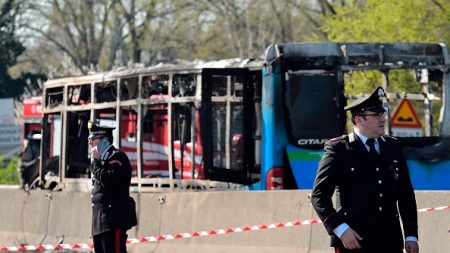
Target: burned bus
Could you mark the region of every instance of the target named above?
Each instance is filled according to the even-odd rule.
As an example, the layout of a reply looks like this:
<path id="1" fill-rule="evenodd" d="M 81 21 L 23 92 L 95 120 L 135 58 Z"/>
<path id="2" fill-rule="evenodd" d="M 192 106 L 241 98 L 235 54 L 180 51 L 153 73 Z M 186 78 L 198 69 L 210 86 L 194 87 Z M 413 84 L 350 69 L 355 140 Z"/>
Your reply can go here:
<path id="1" fill-rule="evenodd" d="M 276 174 L 275 180 L 280 183 L 280 189 L 289 185 L 294 188 L 307 189 L 312 188 L 319 161 L 323 153 L 323 143 L 329 139 L 352 131 L 352 125 L 347 114 L 343 109 L 349 100 L 357 98 L 358 94 L 349 94 L 356 86 L 355 82 L 366 83 L 368 92 L 381 85 L 388 94 L 383 104 L 388 108 L 386 134 L 396 135 L 403 144 L 413 186 L 417 190 L 450 190 L 450 106 L 447 100 L 450 94 L 450 61 L 448 47 L 444 44 L 406 43 L 291 43 L 279 45 L 270 45 L 266 52 L 265 59 L 268 64 L 263 69 L 262 115 L 263 119 L 263 146 L 261 182 L 268 186 L 274 178 L 269 176 Z M 395 108 L 403 99 L 409 99 L 417 105 L 418 116 L 423 122 L 422 129 L 417 130 L 415 135 L 393 130 L 393 123 L 401 123 L 406 126 L 413 121 L 412 117 L 404 116 L 403 121 L 397 120 Z M 417 93 L 408 93 L 407 90 L 415 90 Z"/>
<path id="2" fill-rule="evenodd" d="M 133 176 L 132 183 L 138 188 L 153 188 L 232 189 L 251 184 L 259 179 L 260 168 L 259 149 L 261 137 L 261 117 L 260 104 L 263 61 L 232 59 L 214 62 L 171 65 L 169 64 L 150 67 L 119 70 L 77 77 L 65 78 L 47 81 L 44 86 L 44 100 L 42 133 L 40 186 L 53 189 L 65 189 L 86 188 L 89 176 L 89 155 L 87 122 L 91 120 L 99 125 L 114 126 L 114 145 L 124 151 L 131 160 Z"/>
<path id="3" fill-rule="evenodd" d="M 289 43 L 269 46 L 263 60 L 245 60 L 235 59 L 201 63 L 165 64 L 143 68 L 126 69 L 47 81 L 44 86 L 40 174 L 36 186 L 54 189 L 84 189 L 89 187 L 89 155 L 87 122 L 91 120 L 97 124 L 114 126 L 114 145 L 126 152 L 132 163 L 133 175 L 132 182 L 138 191 L 146 189 L 246 189 L 253 190 L 288 189 L 311 189 L 325 141 L 351 131 L 348 116 L 343 109 L 348 100 L 356 98 L 358 94 L 350 94 L 352 76 L 359 74 L 363 78 L 374 73 L 379 75 L 376 86 L 382 85 L 388 93 L 385 103 L 390 109 L 388 116 L 392 117 L 394 107 L 405 97 L 417 103 L 424 128 L 423 136 L 403 136 L 398 138 L 403 142 L 413 184 L 416 189 L 437 190 L 450 190 L 450 159 L 449 155 L 450 111 L 448 100 L 450 90 L 449 55 L 446 45 L 421 43 Z M 419 92 L 413 94 L 392 87 L 392 75 L 400 71 L 406 73 L 406 87 L 418 87 Z M 388 122 L 387 133 L 392 134 L 392 128 Z M 439 112 L 439 120 L 432 120 Z"/>

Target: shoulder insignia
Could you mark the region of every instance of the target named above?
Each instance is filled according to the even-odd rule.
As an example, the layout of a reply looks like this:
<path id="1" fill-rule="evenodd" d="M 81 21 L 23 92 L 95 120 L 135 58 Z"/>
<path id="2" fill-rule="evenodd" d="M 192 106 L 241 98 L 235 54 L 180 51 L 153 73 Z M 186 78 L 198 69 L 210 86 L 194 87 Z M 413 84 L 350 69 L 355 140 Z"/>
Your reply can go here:
<path id="1" fill-rule="evenodd" d="M 392 136 L 386 135 L 382 136 L 379 138 L 382 139 L 384 141 L 392 140 L 396 141 L 400 141 L 398 139 Z"/>
<path id="2" fill-rule="evenodd" d="M 118 160 L 112 160 L 108 162 L 110 165 L 115 164 L 120 165 L 118 166 L 122 166 L 122 163 Z"/>
<path id="3" fill-rule="evenodd" d="M 347 135 L 341 135 L 343 136 L 336 137 L 329 140 L 331 142 L 335 142 L 346 139 Z"/>
<path id="4" fill-rule="evenodd" d="M 120 152 L 116 149 L 114 149 L 107 158 L 110 159 L 116 154 L 117 154 Z"/>
<path id="5" fill-rule="evenodd" d="M 356 139 L 355 132 L 354 134 L 353 132 L 349 134 L 349 141 L 350 143 L 355 142 L 357 138 Z"/>

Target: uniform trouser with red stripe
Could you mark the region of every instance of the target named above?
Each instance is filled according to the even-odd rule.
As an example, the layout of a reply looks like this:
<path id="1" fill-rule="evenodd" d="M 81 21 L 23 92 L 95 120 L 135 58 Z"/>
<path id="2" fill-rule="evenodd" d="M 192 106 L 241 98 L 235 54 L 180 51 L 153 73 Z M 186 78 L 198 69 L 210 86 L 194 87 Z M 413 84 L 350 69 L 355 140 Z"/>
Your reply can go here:
<path id="1" fill-rule="evenodd" d="M 383 250 L 379 250 L 375 249 L 371 250 L 363 249 L 354 249 L 352 250 L 343 248 L 335 247 L 335 253 L 401 253 L 404 251 L 402 250 L 387 250 L 389 251 Z"/>
<path id="2" fill-rule="evenodd" d="M 126 243 L 127 235 L 125 230 L 119 228 L 111 230 L 98 235 L 93 236 L 94 247 L 95 253 L 126 253 Z"/>

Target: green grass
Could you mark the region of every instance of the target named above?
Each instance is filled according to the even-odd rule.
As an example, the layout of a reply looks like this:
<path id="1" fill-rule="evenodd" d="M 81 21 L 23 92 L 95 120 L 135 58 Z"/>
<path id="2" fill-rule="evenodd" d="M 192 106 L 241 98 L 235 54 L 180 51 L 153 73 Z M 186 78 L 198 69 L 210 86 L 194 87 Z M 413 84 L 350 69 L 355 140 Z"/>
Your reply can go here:
<path id="1" fill-rule="evenodd" d="M 14 157 L 10 160 L 9 164 L 5 167 L 3 167 L 4 161 L 4 157 L 0 155 L 0 184 L 12 185 L 16 185 L 20 183 L 18 167 L 19 158 L 18 157 Z"/>

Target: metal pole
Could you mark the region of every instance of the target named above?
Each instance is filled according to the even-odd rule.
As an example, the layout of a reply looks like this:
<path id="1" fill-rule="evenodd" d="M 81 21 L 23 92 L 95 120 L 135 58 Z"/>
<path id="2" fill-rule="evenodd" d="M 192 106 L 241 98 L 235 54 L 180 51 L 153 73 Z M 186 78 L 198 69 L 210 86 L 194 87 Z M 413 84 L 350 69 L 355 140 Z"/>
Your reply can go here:
<path id="1" fill-rule="evenodd" d="M 430 92 L 429 81 L 428 74 L 429 74 L 427 69 L 422 69 L 421 72 L 421 77 L 420 82 L 422 86 L 422 90 L 424 95 L 424 104 L 425 124 L 425 136 L 432 136 L 432 106 L 431 102 L 429 98 Z"/>
<path id="2" fill-rule="evenodd" d="M 173 118 L 172 111 L 172 87 L 173 75 L 171 74 L 169 75 L 168 92 L 168 97 L 167 101 L 168 105 L 167 111 L 168 119 L 168 129 L 169 153 L 168 157 L 169 167 L 169 177 L 170 191 L 174 191 L 173 173 L 174 167 L 173 165 L 174 159 L 173 134 L 173 129 L 172 125 L 173 123 L 172 116 Z"/>
<path id="3" fill-rule="evenodd" d="M 230 145 L 231 125 L 231 95 L 232 97 L 231 90 L 231 82 L 232 84 L 231 76 L 227 76 L 227 86 L 226 107 L 226 118 L 225 139 L 225 149 L 226 165 L 226 169 L 231 169 L 231 150 Z"/>
<path id="4" fill-rule="evenodd" d="M 116 85 L 117 93 L 116 91 L 117 96 L 116 101 L 116 122 L 117 126 L 116 130 L 118 134 L 117 137 L 119 138 L 114 138 L 114 146 L 121 148 L 120 144 L 121 140 L 120 141 L 121 136 L 120 135 L 122 126 L 121 125 L 122 120 L 121 118 L 122 114 L 121 107 L 121 78 L 118 78 L 116 81 Z"/>
<path id="5" fill-rule="evenodd" d="M 67 87 L 68 86 L 64 85 L 63 90 L 63 102 L 62 100 L 63 108 L 61 118 L 61 136 L 60 141 L 61 139 L 61 145 L 60 156 L 61 158 L 59 162 L 60 180 L 59 184 L 60 183 L 63 190 L 65 188 L 64 184 L 66 172 L 66 159 L 67 151 L 66 153 L 67 142 L 66 137 L 67 139 L 67 109 L 66 107 L 68 103 L 67 100 L 68 100 L 67 96 L 68 92 Z"/>
<path id="6" fill-rule="evenodd" d="M 450 68 L 449 70 L 450 62 L 450 55 L 447 47 L 444 43 L 440 43 L 442 50 L 444 60 L 444 64 L 447 66 L 442 70 L 443 72 L 442 102 L 441 113 L 439 121 L 440 123 L 441 121 L 440 136 L 450 137 L 450 104 L 446 100 L 450 98 Z"/>
<path id="7" fill-rule="evenodd" d="M 191 158 L 191 178 L 194 179 L 195 179 L 195 161 L 196 159 L 195 154 L 196 134 L 196 111 L 194 103 L 192 103 L 191 110 Z"/>
<path id="8" fill-rule="evenodd" d="M 383 69 L 381 70 L 382 76 L 382 85 L 385 91 L 385 93 L 388 93 L 389 89 L 389 76 L 388 74 L 389 70 L 387 69 Z M 390 106 L 387 107 L 387 127 L 385 131 L 386 135 L 391 135 L 392 130 L 391 129 L 391 123 Z M 385 63 L 385 58 L 384 53 L 385 55 L 385 49 L 383 45 L 382 44 L 379 48 L 379 65 L 384 67 Z M 386 95 L 386 100 L 388 104 L 389 105 L 389 99 Z"/>
<path id="9" fill-rule="evenodd" d="M 141 190 L 142 185 L 141 181 L 143 164 L 143 142 L 142 144 L 143 137 L 142 139 L 143 130 L 142 132 L 143 126 L 143 122 L 142 117 L 143 119 L 142 96 L 142 75 L 139 75 L 138 84 L 137 110 L 137 131 L 136 135 L 137 155 L 137 166 L 138 188 L 138 192 L 140 193 L 142 189 Z"/>
<path id="10" fill-rule="evenodd" d="M 390 84 L 388 70 L 382 70 L 382 83 L 383 89 L 384 89 L 386 94 L 388 93 Z M 390 106 L 388 106 L 387 109 L 387 127 L 385 131 L 387 135 L 391 135 L 392 132 L 391 127 L 391 113 Z M 389 105 L 389 99 L 386 95 L 387 104 Z"/>

